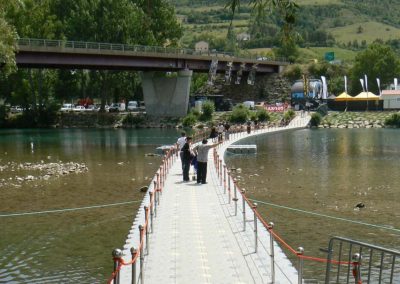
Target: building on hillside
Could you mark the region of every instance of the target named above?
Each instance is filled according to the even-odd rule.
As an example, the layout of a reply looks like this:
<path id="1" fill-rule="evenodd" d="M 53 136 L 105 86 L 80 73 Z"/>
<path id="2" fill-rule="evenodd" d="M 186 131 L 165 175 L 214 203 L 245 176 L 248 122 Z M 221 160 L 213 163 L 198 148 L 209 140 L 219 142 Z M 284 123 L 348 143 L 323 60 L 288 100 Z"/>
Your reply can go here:
<path id="1" fill-rule="evenodd" d="M 386 109 L 400 109 L 400 89 L 396 89 L 398 90 L 382 90 L 381 97 L 381 98 L 383 101 L 383 108 Z"/>
<path id="2" fill-rule="evenodd" d="M 200 41 L 195 44 L 195 51 L 200 52 L 208 52 L 209 50 L 209 46 L 208 42 L 202 41 Z"/>
<path id="3" fill-rule="evenodd" d="M 236 36 L 237 41 L 249 41 L 250 39 L 250 34 L 246 33 L 241 33 Z"/>

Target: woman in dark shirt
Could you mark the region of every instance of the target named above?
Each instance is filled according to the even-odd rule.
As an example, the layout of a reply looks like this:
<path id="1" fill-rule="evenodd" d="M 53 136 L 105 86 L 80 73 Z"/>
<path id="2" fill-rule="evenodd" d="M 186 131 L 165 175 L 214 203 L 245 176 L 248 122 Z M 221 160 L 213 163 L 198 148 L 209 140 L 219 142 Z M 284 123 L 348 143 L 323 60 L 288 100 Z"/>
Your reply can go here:
<path id="1" fill-rule="evenodd" d="M 192 158 L 190 146 L 191 142 L 191 137 L 186 137 L 186 142 L 182 148 L 181 151 L 183 152 L 182 155 L 183 174 L 183 181 L 189 181 L 189 174 L 191 158 Z"/>

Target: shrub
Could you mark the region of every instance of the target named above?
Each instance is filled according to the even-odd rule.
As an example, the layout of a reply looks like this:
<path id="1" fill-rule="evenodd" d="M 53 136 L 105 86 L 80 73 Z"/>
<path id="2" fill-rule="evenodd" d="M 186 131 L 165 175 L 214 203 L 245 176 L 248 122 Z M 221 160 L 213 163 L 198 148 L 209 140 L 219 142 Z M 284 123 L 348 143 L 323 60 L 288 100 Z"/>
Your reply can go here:
<path id="1" fill-rule="evenodd" d="M 311 118 L 310 122 L 311 126 L 317 126 L 321 123 L 322 119 L 322 118 L 321 114 L 317 113 L 313 113 L 311 116 Z"/>
<path id="2" fill-rule="evenodd" d="M 58 117 L 57 114 L 59 109 L 59 105 L 53 102 L 54 103 L 47 103 L 49 104 L 45 108 L 37 110 L 35 116 L 37 116 L 37 125 L 40 127 L 45 127 L 53 125 L 56 123 Z"/>
<path id="3" fill-rule="evenodd" d="M 248 120 L 249 112 L 249 111 L 242 103 L 234 108 L 229 118 L 229 121 L 233 123 L 244 123 Z"/>
<path id="4" fill-rule="evenodd" d="M 195 116 L 198 117 L 200 117 L 201 114 L 198 109 L 194 108 L 192 108 L 190 112 L 191 113 Z"/>
<path id="5" fill-rule="evenodd" d="M 185 117 L 184 117 L 182 121 L 182 125 L 185 127 L 192 127 L 197 121 L 197 120 L 196 116 L 191 113 L 190 113 Z"/>
<path id="6" fill-rule="evenodd" d="M 113 115 L 109 115 L 108 113 L 102 112 L 98 112 L 97 117 L 97 124 L 101 126 L 108 126 L 112 125 L 116 122 L 117 118 L 117 116 Z"/>
<path id="7" fill-rule="evenodd" d="M 208 100 L 204 102 L 203 101 L 202 108 L 202 116 L 201 114 L 200 120 L 205 121 L 211 120 L 212 116 L 215 111 L 215 106 L 213 102 Z"/>
<path id="8" fill-rule="evenodd" d="M 257 120 L 257 116 L 256 112 L 250 112 L 250 120 L 252 121 L 256 121 Z"/>
<path id="9" fill-rule="evenodd" d="M 390 117 L 385 119 L 385 125 L 389 126 L 393 126 L 399 128 L 400 126 L 400 113 L 395 113 L 390 116 Z"/>
<path id="10" fill-rule="evenodd" d="M 124 117 L 122 121 L 122 124 L 125 126 L 136 126 L 143 123 L 145 119 L 144 118 L 143 116 L 139 115 L 134 115 L 131 113 L 130 113 Z"/>
<path id="11" fill-rule="evenodd" d="M 317 108 L 316 112 L 320 114 L 322 117 L 327 115 L 328 113 L 328 108 L 327 104 L 323 104 L 321 105 Z"/>
<path id="12" fill-rule="evenodd" d="M 295 116 L 295 112 L 291 109 L 288 110 L 284 113 L 283 120 L 287 123 L 291 121 L 294 117 Z"/>
<path id="13" fill-rule="evenodd" d="M 5 105 L 1 105 L 0 108 L 0 127 L 2 127 L 6 125 L 7 117 L 7 109 Z"/>
<path id="14" fill-rule="evenodd" d="M 257 117 L 260 122 L 262 122 L 269 121 L 270 119 L 270 114 L 264 109 L 259 109 L 257 112 Z"/>

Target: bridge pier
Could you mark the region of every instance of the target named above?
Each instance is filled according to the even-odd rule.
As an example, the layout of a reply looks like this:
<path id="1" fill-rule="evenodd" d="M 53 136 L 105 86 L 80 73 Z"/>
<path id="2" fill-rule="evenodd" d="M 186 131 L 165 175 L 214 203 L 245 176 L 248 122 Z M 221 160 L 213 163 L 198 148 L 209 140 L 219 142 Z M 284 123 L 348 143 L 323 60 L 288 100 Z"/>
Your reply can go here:
<path id="1" fill-rule="evenodd" d="M 167 77 L 156 72 L 142 72 L 142 85 L 147 114 L 154 116 L 179 117 L 184 116 L 187 114 L 189 99 L 190 86 L 193 70 L 182 70 L 177 72 L 177 76 Z"/>

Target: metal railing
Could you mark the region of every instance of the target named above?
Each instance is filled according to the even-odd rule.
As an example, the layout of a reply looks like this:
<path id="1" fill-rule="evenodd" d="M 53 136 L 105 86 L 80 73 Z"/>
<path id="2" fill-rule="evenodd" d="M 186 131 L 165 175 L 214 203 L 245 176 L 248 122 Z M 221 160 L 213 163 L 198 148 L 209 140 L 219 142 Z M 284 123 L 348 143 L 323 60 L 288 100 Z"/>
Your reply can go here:
<path id="1" fill-rule="evenodd" d="M 400 283 L 400 251 L 392 250 L 374 245 L 340 237 L 333 237 L 329 243 L 325 284 L 336 283 L 363 283 Z M 332 259 L 338 259 L 339 263 L 334 269 Z M 347 263 L 344 267 L 340 263 L 342 262 Z"/>
<path id="2" fill-rule="evenodd" d="M 258 60 L 256 55 L 237 56 L 233 53 L 229 52 L 210 50 L 212 51 L 197 51 L 192 49 L 182 48 L 177 48 L 154 46 L 135 45 L 110 43 L 88 42 L 78 41 L 58 40 L 23 38 L 18 39 L 19 47 L 45 47 L 71 49 L 81 49 L 103 51 L 135 52 L 140 53 L 168 54 L 175 55 L 183 55 L 204 56 L 241 59 L 250 60 Z M 272 60 L 265 60 L 268 62 L 280 62 L 287 63 L 286 59 L 282 58 L 276 58 Z"/>

